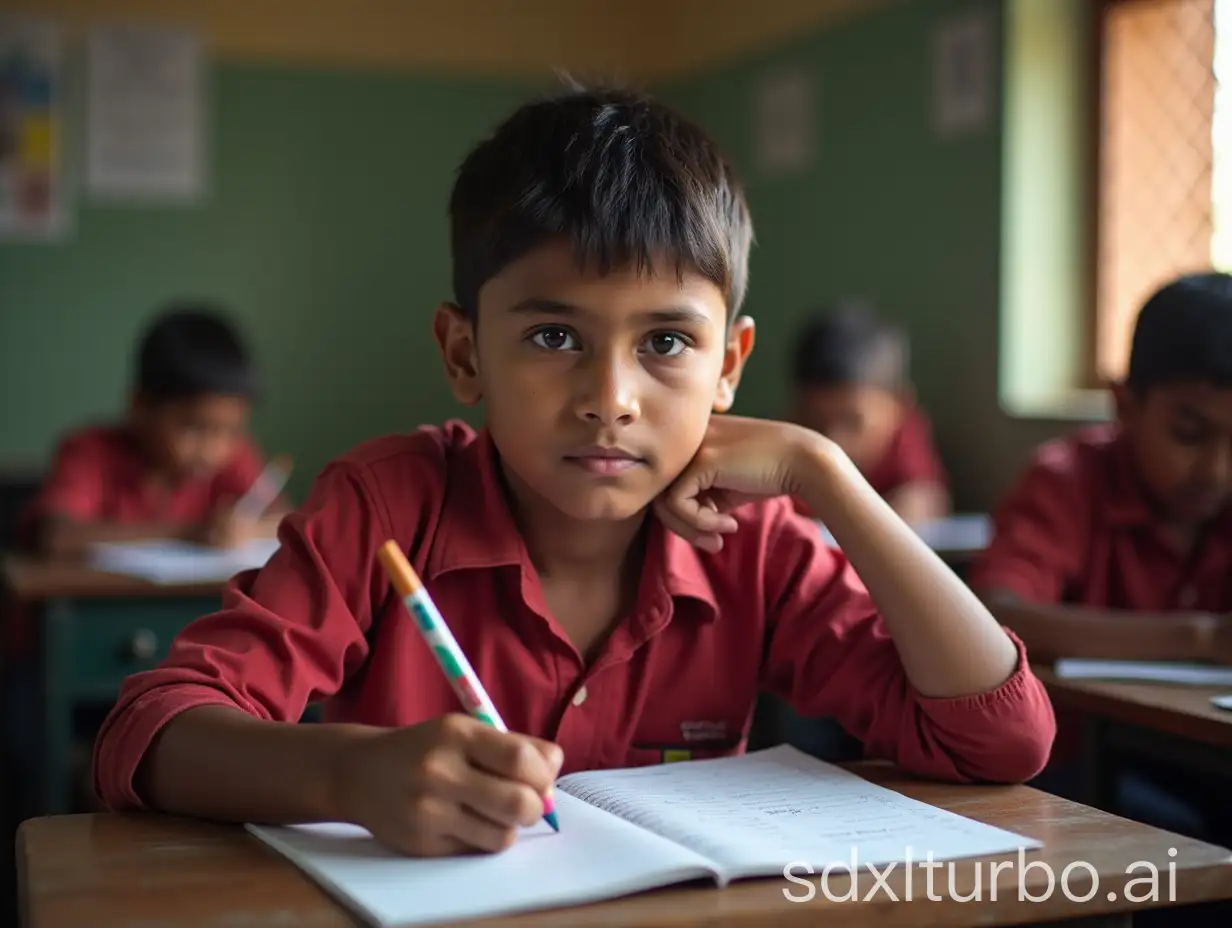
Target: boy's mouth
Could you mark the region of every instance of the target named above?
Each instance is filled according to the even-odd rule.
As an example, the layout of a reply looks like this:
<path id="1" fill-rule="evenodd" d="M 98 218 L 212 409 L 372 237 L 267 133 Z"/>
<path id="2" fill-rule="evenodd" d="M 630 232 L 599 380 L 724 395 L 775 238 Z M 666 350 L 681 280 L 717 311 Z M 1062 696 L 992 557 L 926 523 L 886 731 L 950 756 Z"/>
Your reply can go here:
<path id="1" fill-rule="evenodd" d="M 593 445 L 564 456 L 564 461 L 597 476 L 617 476 L 646 463 L 645 459 L 623 448 L 608 446 Z"/>

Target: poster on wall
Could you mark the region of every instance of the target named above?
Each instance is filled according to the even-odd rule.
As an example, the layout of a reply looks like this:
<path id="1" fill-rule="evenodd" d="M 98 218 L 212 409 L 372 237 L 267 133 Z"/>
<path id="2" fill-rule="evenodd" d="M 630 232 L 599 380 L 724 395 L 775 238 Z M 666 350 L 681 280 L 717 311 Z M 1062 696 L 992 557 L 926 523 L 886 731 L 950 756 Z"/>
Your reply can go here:
<path id="1" fill-rule="evenodd" d="M 7 239 L 35 239 L 56 237 L 64 231 L 65 219 L 62 160 L 63 154 L 63 100 L 60 33 L 51 21 L 0 14 L 0 237 Z"/>
<path id="2" fill-rule="evenodd" d="M 814 79 L 804 68 L 788 68 L 763 74 L 756 86 L 754 122 L 756 159 L 758 168 L 763 175 L 772 177 L 797 172 L 807 167 L 813 160 L 816 141 Z"/>
<path id="3" fill-rule="evenodd" d="M 114 201 L 184 204 L 198 200 L 205 193 L 205 82 L 202 43 L 196 33 L 188 28 L 140 23 L 119 23 L 93 28 L 88 39 L 86 77 L 86 189 L 92 197 Z"/>
<path id="4" fill-rule="evenodd" d="M 937 30 L 934 41 L 934 127 L 939 136 L 952 136 L 977 131 L 986 127 L 991 120 L 994 96 L 994 33 L 992 18 L 983 10 L 946 20 Z"/>

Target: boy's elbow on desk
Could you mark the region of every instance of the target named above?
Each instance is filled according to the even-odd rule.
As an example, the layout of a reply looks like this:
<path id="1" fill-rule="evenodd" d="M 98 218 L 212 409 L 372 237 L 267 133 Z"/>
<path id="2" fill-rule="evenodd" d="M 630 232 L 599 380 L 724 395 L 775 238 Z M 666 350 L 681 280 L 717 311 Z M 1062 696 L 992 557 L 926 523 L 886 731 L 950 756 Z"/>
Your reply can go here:
<path id="1" fill-rule="evenodd" d="M 919 753 L 915 756 L 899 758 L 900 765 L 921 774 L 957 782 L 1011 784 L 1027 782 L 1039 775 L 1048 763 L 1056 733 L 1056 719 L 1051 703 L 1041 682 L 1028 671 L 1020 671 L 997 691 L 954 699 L 922 701 L 917 744 Z"/>

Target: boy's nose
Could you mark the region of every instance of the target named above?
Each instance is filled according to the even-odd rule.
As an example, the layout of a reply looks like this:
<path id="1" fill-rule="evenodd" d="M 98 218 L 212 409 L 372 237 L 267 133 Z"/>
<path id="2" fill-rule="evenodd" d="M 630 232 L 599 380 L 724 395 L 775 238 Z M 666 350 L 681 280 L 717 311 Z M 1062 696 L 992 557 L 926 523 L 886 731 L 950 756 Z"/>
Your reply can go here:
<path id="1" fill-rule="evenodd" d="M 635 366 L 616 359 L 601 359 L 579 371 L 582 381 L 576 405 L 578 415 L 583 419 L 605 425 L 628 424 L 640 417 L 640 403 L 637 384 L 639 373 Z"/>

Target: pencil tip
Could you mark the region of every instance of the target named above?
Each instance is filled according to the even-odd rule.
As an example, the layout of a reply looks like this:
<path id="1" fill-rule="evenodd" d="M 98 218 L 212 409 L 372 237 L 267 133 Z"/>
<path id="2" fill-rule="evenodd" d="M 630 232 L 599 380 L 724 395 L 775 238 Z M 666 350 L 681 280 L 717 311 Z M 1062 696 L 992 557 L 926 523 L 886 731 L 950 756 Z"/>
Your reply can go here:
<path id="1" fill-rule="evenodd" d="M 544 818 L 553 829 L 554 831 L 559 832 L 560 828 L 558 822 L 556 811 L 553 811 L 545 813 Z"/>

